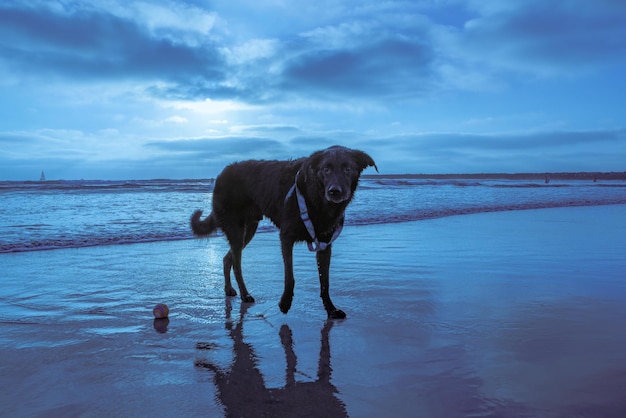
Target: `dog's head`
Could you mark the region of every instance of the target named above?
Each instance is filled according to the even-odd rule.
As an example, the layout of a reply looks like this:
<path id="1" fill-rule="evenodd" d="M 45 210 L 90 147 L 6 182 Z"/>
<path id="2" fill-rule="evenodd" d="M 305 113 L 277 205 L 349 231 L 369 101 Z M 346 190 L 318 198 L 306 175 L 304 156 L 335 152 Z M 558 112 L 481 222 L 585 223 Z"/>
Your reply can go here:
<path id="1" fill-rule="evenodd" d="M 355 150 L 340 146 L 334 146 L 327 149 L 313 153 L 309 158 L 309 165 L 307 169 L 307 177 L 311 176 L 317 180 L 323 189 L 325 198 L 328 202 L 335 203 L 342 203 L 350 200 L 358 184 L 358 181 L 362 171 L 366 168 L 372 166 L 378 171 L 374 161 L 369 155 L 362 151 Z"/>

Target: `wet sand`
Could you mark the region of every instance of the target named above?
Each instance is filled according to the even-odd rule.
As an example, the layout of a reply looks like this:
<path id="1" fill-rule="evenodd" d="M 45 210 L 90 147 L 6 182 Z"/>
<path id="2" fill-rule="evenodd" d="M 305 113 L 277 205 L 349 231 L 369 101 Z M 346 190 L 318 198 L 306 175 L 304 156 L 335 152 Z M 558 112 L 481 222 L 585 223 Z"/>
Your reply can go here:
<path id="1" fill-rule="evenodd" d="M 314 256 L 302 245 L 295 250 L 296 293 L 292 310 L 285 316 L 277 309 L 282 283 L 282 262 L 276 233 L 258 234 L 244 253 L 243 270 L 256 304 L 243 306 L 237 298 L 224 298 L 221 260 L 227 246 L 223 238 L 74 249 L 0 255 L 2 282 L 0 289 L 0 402 L 5 416 L 226 416 L 479 417 L 626 417 L 626 256 L 626 205 L 503 212 L 452 217 L 409 223 L 348 227 L 335 244 L 331 273 L 331 294 L 336 305 L 348 314 L 347 320 L 326 321 L 319 294 Z M 153 321 L 151 308 L 160 301 L 170 306 L 170 321 Z"/>

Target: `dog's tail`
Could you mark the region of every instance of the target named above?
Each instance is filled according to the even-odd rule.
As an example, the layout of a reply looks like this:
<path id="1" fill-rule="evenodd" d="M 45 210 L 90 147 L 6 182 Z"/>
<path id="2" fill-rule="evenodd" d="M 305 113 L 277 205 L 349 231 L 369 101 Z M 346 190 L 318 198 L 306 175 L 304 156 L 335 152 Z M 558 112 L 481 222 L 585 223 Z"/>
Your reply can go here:
<path id="1" fill-rule="evenodd" d="M 205 220 L 200 220 L 203 212 L 200 210 L 196 210 L 192 215 L 190 221 L 190 225 L 192 230 L 195 235 L 200 237 L 207 236 L 214 232 L 218 227 L 216 220 L 212 212 Z"/>

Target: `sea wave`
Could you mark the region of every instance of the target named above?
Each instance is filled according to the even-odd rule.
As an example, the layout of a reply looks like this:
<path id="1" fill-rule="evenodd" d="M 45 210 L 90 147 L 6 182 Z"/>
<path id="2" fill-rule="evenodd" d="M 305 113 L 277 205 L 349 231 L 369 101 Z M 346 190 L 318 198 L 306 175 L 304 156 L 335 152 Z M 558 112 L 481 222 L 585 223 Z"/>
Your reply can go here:
<path id="1" fill-rule="evenodd" d="M 196 209 L 210 210 L 213 180 L 174 180 L 160 179 L 133 181 L 0 182 L 0 253 L 8 253 L 82 247 L 191 239 L 192 235 L 188 224 L 191 213 Z M 626 181 L 594 183 L 590 181 L 554 181 L 549 184 L 541 181 L 498 179 L 432 179 L 371 177 L 362 179 L 354 200 L 346 211 L 346 225 L 358 225 L 396 223 L 486 212 L 577 206 L 626 204 Z M 260 234 L 277 230 L 268 220 L 262 220 L 259 229 Z"/>
<path id="2" fill-rule="evenodd" d="M 388 214 L 380 214 L 369 217 L 352 213 L 352 217 L 347 216 L 345 224 L 349 226 L 358 226 L 378 224 L 389 224 L 418 221 L 471 214 L 508 211 L 565 207 L 594 206 L 620 204 L 626 204 L 626 198 L 609 201 L 580 201 L 541 203 L 532 203 L 512 205 L 452 208 L 437 210 L 417 210 L 404 213 Z M 194 238 L 190 231 L 177 230 L 164 233 L 122 233 L 114 235 L 95 235 L 52 238 L 15 243 L 0 243 L 0 253 L 9 253 L 99 246 L 186 240 Z M 258 229 L 258 233 L 277 232 L 277 228 L 265 219 Z M 16 228 L 36 229 L 47 225 L 15 225 Z M 213 236 L 223 236 L 219 231 Z"/>
<path id="3" fill-rule="evenodd" d="M 154 179 L 152 180 L 136 180 L 118 181 L 96 180 L 68 180 L 46 181 L 0 181 L 0 194 L 7 193 L 53 193 L 57 192 L 94 193 L 146 192 L 196 192 L 200 193 L 213 190 L 214 179 L 187 180 Z"/>

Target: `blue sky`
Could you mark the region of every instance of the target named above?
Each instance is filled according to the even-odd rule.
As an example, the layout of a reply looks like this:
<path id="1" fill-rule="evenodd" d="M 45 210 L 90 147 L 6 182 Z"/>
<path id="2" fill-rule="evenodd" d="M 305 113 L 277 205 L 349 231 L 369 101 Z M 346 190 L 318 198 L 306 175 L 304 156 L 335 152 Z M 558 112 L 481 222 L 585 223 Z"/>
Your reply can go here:
<path id="1" fill-rule="evenodd" d="M 208 178 L 217 175 L 223 166 L 234 160 L 295 158 L 336 143 L 360 149 L 372 155 L 382 173 L 450 173 L 626 170 L 626 2 L 619 0 L 470 0 L 352 1 L 242 0 L 134 1 L 122 0 L 55 1 L 3 0 L 0 9 L 0 180 L 36 180 L 43 169 L 50 179 Z"/>

